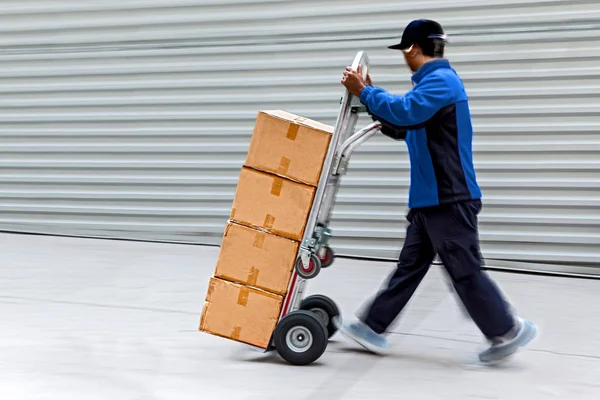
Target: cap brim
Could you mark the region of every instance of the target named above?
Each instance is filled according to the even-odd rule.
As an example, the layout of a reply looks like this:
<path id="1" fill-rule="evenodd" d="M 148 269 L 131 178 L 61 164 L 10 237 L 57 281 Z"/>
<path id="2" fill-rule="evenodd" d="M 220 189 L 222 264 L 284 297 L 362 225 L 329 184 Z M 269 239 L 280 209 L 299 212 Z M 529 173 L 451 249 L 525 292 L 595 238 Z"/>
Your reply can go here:
<path id="1" fill-rule="evenodd" d="M 402 43 L 395 44 L 397 45 L 388 46 L 388 49 L 397 50 L 405 50 L 411 47 L 409 46 L 411 45 L 405 45 L 407 44 L 400 42 Z"/>

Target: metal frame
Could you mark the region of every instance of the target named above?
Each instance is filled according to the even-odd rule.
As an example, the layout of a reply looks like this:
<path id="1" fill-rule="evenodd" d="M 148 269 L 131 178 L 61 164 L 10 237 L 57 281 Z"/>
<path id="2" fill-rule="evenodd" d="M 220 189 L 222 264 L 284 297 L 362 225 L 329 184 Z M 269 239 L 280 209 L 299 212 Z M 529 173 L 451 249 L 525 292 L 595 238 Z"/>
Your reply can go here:
<path id="1" fill-rule="evenodd" d="M 309 264 L 311 257 L 322 255 L 326 249 L 331 233 L 328 227 L 336 197 L 340 186 L 341 178 L 346 172 L 351 155 L 359 146 L 379 131 L 381 124 L 376 122 L 355 133 L 359 113 L 366 112 L 366 107 L 360 103 L 359 99 L 352 95 L 349 91 L 345 90 L 334 130 L 331 139 L 303 237 L 298 257 L 306 268 Z M 295 268 L 294 270 L 279 319 L 280 320 L 290 313 L 299 309 L 303 298 L 307 280 L 301 277 Z M 369 70 L 369 60 L 367 54 L 361 50 L 356 56 L 351 66 L 356 72 L 361 65 L 365 77 Z M 259 349 L 266 352 L 271 349 Z"/>
<path id="2" fill-rule="evenodd" d="M 380 130 L 381 123 L 375 122 L 355 133 L 359 113 L 367 111 L 366 107 L 354 96 L 349 91 L 345 90 L 334 130 L 331 139 L 303 237 L 298 256 L 304 266 L 308 266 L 311 257 L 321 255 L 326 249 L 331 233 L 328 227 L 331 220 L 331 214 L 340 185 L 341 178 L 347 171 L 349 160 L 354 151 L 363 143 Z M 282 308 L 278 322 L 292 312 L 300 309 L 307 280 L 301 277 L 295 267 Z M 356 71 L 360 65 L 366 77 L 369 71 L 369 60 L 365 51 L 359 51 L 352 64 L 352 69 Z M 248 345 L 251 348 L 260 352 L 265 352 L 275 349 L 271 340 L 271 345 L 266 349 Z"/>

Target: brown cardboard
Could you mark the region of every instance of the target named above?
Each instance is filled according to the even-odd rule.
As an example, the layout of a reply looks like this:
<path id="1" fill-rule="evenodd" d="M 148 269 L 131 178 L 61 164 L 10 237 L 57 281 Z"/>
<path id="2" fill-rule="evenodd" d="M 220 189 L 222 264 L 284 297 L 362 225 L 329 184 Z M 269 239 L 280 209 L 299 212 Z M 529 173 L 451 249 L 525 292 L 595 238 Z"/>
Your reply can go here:
<path id="1" fill-rule="evenodd" d="M 244 225 L 261 229 L 289 239 L 300 241 L 302 238 L 315 193 L 315 188 L 310 186 L 295 182 L 273 175 L 243 167 L 239 179 L 230 220 Z"/>
<path id="2" fill-rule="evenodd" d="M 286 295 L 298 251 L 299 243 L 291 240 L 229 222 L 226 227 L 222 242 L 215 272 L 216 277 L 254 287 L 278 294 Z"/>
<path id="3" fill-rule="evenodd" d="M 278 321 L 284 297 L 215 278 L 211 278 L 207 295 L 201 319 L 199 330 L 204 332 L 238 341 L 265 349 L 269 346 L 270 339 Z"/>
<path id="4" fill-rule="evenodd" d="M 273 111 L 262 111 L 258 114 L 245 165 L 263 171 L 280 175 L 313 186 L 317 186 L 334 127 L 279 110 Z"/>

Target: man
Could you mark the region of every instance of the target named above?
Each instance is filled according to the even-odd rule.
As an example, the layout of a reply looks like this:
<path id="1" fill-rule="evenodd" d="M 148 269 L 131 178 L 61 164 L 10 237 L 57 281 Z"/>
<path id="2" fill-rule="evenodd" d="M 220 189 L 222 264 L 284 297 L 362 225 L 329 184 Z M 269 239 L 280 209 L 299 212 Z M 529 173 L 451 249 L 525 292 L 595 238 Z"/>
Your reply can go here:
<path id="1" fill-rule="evenodd" d="M 478 215 L 482 207 L 481 192 L 476 179 L 472 155 L 472 127 L 467 95 L 461 80 L 444 57 L 445 37 L 443 29 L 437 22 L 426 20 L 415 20 L 406 27 L 400 44 L 388 47 L 403 51 L 407 65 L 413 73 L 413 89 L 403 96 L 393 95 L 381 88 L 373 86 L 369 77 L 364 80 L 360 72 L 347 67 L 341 83 L 366 106 L 373 118 L 382 122 L 384 134 L 396 140 L 405 140 L 408 147 L 411 167 L 407 234 L 396 269 L 385 288 L 377 296 L 357 323 L 338 325 L 341 332 L 372 352 L 383 353 L 389 348 L 384 333 L 403 309 L 426 274 L 436 254 L 440 257 L 462 302 L 472 319 L 492 345 L 478 356 L 483 363 L 497 361 L 512 354 L 535 338 L 538 330 L 534 324 L 512 315 L 499 290 L 481 268 L 481 258 L 479 248 Z"/>

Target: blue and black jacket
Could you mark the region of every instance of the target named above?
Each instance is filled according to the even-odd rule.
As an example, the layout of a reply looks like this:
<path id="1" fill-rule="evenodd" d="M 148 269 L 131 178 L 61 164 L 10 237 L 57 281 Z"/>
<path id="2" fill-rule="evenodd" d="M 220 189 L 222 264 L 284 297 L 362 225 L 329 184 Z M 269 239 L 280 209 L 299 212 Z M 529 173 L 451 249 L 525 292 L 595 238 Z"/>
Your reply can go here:
<path id="1" fill-rule="evenodd" d="M 360 97 L 361 101 L 368 109 L 373 118 L 383 123 L 382 132 L 395 140 L 405 140 L 409 153 L 411 169 L 411 179 L 409 197 L 409 208 L 422 208 L 463 201 L 480 199 L 482 194 L 477 182 L 473 164 L 472 149 L 473 130 L 467 96 L 462 81 L 446 59 L 435 59 L 424 64 L 412 77 L 414 88 L 403 96 L 393 95 L 381 88 L 372 86 L 364 87 Z"/>

